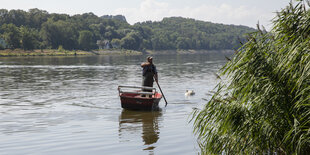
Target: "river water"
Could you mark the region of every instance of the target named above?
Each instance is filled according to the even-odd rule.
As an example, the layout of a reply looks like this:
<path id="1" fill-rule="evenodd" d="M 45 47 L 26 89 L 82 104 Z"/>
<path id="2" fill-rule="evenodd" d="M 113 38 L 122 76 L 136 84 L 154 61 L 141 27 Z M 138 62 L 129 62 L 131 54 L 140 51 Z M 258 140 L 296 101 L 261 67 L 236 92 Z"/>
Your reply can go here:
<path id="1" fill-rule="evenodd" d="M 33 155 L 38 154 L 68 154 L 81 155 L 90 154 L 94 155 L 99 154 L 135 154 L 159 154 L 163 155 L 180 154 L 198 154 L 200 150 L 197 144 L 192 125 L 189 121 L 193 108 L 201 108 L 208 98 L 207 93 L 214 88 L 218 81 L 215 75 L 220 67 L 226 63 L 225 55 L 231 54 L 220 53 L 184 55 L 153 55 L 153 61 L 156 65 L 159 73 L 159 83 L 168 101 L 167 108 L 163 99 L 159 105 L 162 110 L 150 112 L 122 110 L 117 89 L 118 85 L 140 85 L 142 78 L 140 64 L 147 56 L 94 56 L 72 57 L 12 57 L 0 58 L 0 154 L 29 154 Z M 196 91 L 195 96 L 187 97 L 184 94 L 187 89 Z"/>

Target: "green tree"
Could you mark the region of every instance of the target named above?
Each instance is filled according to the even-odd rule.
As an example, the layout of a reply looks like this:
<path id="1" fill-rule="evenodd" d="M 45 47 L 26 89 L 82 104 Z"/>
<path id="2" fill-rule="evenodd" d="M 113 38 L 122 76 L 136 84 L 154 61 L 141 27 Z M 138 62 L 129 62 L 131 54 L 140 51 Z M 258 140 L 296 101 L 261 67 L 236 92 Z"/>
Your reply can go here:
<path id="1" fill-rule="evenodd" d="M 178 37 L 176 41 L 177 43 L 176 42 L 176 47 L 179 49 L 190 49 L 190 39 L 189 38 L 179 37 Z"/>
<path id="2" fill-rule="evenodd" d="M 136 41 L 133 37 L 129 36 L 125 36 L 127 37 L 122 38 L 120 44 L 121 42 L 121 47 L 127 49 L 131 49 L 135 50 L 136 48 Z"/>
<path id="3" fill-rule="evenodd" d="M 26 25 L 28 22 L 28 18 L 29 20 L 27 12 L 22 10 L 10 10 L 8 13 L 8 15 L 7 22 L 11 23 L 17 26 L 18 27 L 24 25 Z"/>
<path id="4" fill-rule="evenodd" d="M 79 45 L 79 32 L 84 31 L 90 31 L 93 35 L 93 40 L 104 40 L 123 39 L 122 44 L 124 48 L 139 50 L 150 49 L 156 50 L 179 49 L 224 49 L 239 48 L 239 38 L 244 41 L 244 34 L 250 32 L 254 31 L 254 29 L 244 26 L 240 26 L 217 24 L 186 18 L 177 17 L 165 18 L 161 21 L 157 22 L 153 22 L 149 21 L 132 25 L 134 26 L 128 24 L 124 16 L 105 16 L 99 17 L 92 13 L 85 13 L 71 16 L 66 14 L 49 13 L 46 11 L 35 8 L 33 9 L 29 9 L 28 12 L 21 10 L 12 10 L 0 9 L 0 25 L 11 24 L 15 25 L 17 28 L 23 26 L 35 33 L 40 32 L 38 38 L 40 48 L 50 48 L 57 49 L 61 44 L 65 50 L 66 49 L 86 48 Z M 4 30 L 0 30 L 0 34 L 4 34 Z M 22 41 L 20 37 L 18 41 Z M 9 48 L 16 48 L 12 46 Z M 94 49 L 93 45 L 90 46 Z M 37 45 L 33 45 L 35 48 Z"/>
<path id="5" fill-rule="evenodd" d="M 202 110 L 195 110 L 193 115 L 195 132 L 198 135 L 201 149 L 203 154 L 309 154 L 310 148 L 310 125 L 309 121 L 310 115 L 310 38 L 310 11 L 305 9 L 304 1 L 296 3 L 296 5 L 290 4 L 287 8 L 282 10 L 274 20 L 274 26 L 271 32 L 261 30 L 251 35 L 248 42 L 243 45 L 237 52 L 235 56 L 222 68 L 222 74 L 227 78 L 219 84 L 216 91 L 210 100 Z"/>
<path id="6" fill-rule="evenodd" d="M 159 38 L 154 36 L 154 37 L 151 38 L 152 48 L 152 49 L 157 50 L 161 50 L 162 49 L 161 46 L 160 39 Z"/>
<path id="7" fill-rule="evenodd" d="M 125 36 L 127 37 L 122 38 L 121 41 L 121 47 L 126 48 L 124 49 L 129 49 L 136 50 L 140 49 L 140 46 L 142 42 L 142 38 L 140 34 L 141 33 L 135 32 L 134 31 L 129 33 Z"/>
<path id="8" fill-rule="evenodd" d="M 21 41 L 21 47 L 25 50 L 31 50 L 39 47 L 38 34 L 38 32 L 36 31 L 23 26 L 22 26 L 18 29 L 20 29 Z"/>
<path id="9" fill-rule="evenodd" d="M 53 19 L 49 18 L 48 21 L 42 24 L 41 32 L 41 36 L 46 46 L 56 49 L 61 45 L 62 45 L 64 49 L 73 49 L 77 47 L 78 43 L 78 35 L 77 28 L 71 23 L 70 22 L 61 20 L 55 21 Z M 62 16 L 58 17 L 61 18 L 62 18 Z"/>
<path id="10" fill-rule="evenodd" d="M 93 44 L 94 44 L 93 35 L 90 31 L 86 30 L 82 30 L 84 31 L 80 31 L 79 34 L 79 38 L 78 40 L 80 48 L 84 50 L 89 50 L 93 48 L 94 47 Z"/>
<path id="11" fill-rule="evenodd" d="M 0 25 L 6 24 L 10 23 L 8 21 L 8 13 L 9 11 L 5 9 L 0 9 Z"/>
<path id="12" fill-rule="evenodd" d="M 22 47 L 21 46 L 20 41 L 20 35 L 21 35 L 19 31 L 19 28 L 17 27 L 13 24 L 5 24 L 3 25 L 2 25 L 1 29 L 4 31 L 3 36 L 9 48 L 13 49 L 18 48 Z"/>
<path id="13" fill-rule="evenodd" d="M 119 39 L 113 39 L 111 42 L 113 48 L 120 48 L 121 46 L 121 40 Z"/>
<path id="14" fill-rule="evenodd" d="M 32 9 L 29 9 L 28 14 L 29 17 L 28 26 L 32 28 L 39 29 L 40 29 L 42 24 L 47 21 L 48 16 L 48 12 L 43 10 L 40 10 L 36 8 Z M 24 23 L 23 25 L 25 25 Z"/>
<path id="15" fill-rule="evenodd" d="M 111 26 L 107 26 L 105 29 L 104 38 L 109 39 L 107 40 L 112 40 L 114 38 L 118 38 L 117 33 L 114 29 L 115 28 Z"/>

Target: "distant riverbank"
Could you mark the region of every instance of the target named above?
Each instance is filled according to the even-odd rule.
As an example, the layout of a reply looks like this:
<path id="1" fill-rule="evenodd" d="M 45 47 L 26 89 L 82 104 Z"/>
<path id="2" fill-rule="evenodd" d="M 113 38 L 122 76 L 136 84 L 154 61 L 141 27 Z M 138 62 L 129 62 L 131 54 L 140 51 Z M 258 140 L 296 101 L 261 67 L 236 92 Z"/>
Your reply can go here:
<path id="1" fill-rule="evenodd" d="M 138 51 L 128 50 L 102 50 L 92 51 L 72 50 L 63 50 L 51 49 L 47 49 L 39 50 L 41 49 L 33 50 L 26 50 L 18 49 L 10 50 L 12 49 L 8 49 L 4 50 L 0 50 L 0 57 L 22 56 L 66 56 L 85 55 L 138 55 L 142 54 L 142 53 Z"/>
<path id="2" fill-rule="evenodd" d="M 142 52 L 142 51 L 129 50 L 121 49 L 115 49 L 95 50 L 91 51 L 73 50 L 63 50 L 51 49 L 47 49 L 39 50 L 41 49 L 33 50 L 26 50 L 18 49 L 10 50 L 12 49 L 7 49 L 5 50 L 0 50 L 0 57 L 4 57 L 25 56 L 66 56 L 97 55 L 138 55 L 147 54 L 151 55 L 162 54 L 190 54 L 211 53 L 218 53 L 220 51 L 219 50 L 166 50 L 155 51 L 147 50 Z M 223 53 L 230 53 L 233 51 L 231 50 L 220 50 Z"/>
<path id="3" fill-rule="evenodd" d="M 148 50 L 144 52 L 147 54 L 153 55 L 162 54 L 160 55 L 165 54 L 196 54 L 213 53 L 232 53 L 235 51 L 233 50 L 228 49 L 224 50 L 194 50 L 188 49 L 190 50 L 162 50 L 156 51 Z"/>

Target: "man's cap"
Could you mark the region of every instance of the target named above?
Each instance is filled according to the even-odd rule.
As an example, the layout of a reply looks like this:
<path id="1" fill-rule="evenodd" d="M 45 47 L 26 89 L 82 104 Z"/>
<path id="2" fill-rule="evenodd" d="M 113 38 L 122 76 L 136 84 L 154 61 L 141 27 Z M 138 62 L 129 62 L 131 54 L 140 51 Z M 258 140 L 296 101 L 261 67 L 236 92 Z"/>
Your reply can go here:
<path id="1" fill-rule="evenodd" d="M 148 56 L 147 59 L 154 59 L 150 56 Z"/>

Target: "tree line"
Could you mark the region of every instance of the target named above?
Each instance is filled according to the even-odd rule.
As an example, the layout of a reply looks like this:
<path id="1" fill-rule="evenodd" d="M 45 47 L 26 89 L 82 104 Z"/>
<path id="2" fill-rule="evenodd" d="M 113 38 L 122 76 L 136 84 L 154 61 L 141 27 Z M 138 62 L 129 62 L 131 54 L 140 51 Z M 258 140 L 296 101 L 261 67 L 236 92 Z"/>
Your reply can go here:
<path id="1" fill-rule="evenodd" d="M 255 31 L 254 29 L 244 26 L 217 24 L 187 18 L 177 17 L 165 18 L 161 21 L 155 22 L 150 21 L 138 23 L 131 25 L 126 22 L 126 18 L 122 15 L 112 16 L 103 16 L 99 17 L 92 13 L 87 13 L 74 15 L 50 13 L 35 8 L 27 11 L 19 10 L 12 10 L 0 9 L 0 39 L 5 40 L 6 46 L 0 44 L 0 49 L 7 48 L 13 49 L 20 48 L 25 50 L 40 49 L 56 49 L 60 47 L 69 50 L 91 50 L 98 49 L 97 41 L 107 41 L 112 47 L 134 50 L 165 50 L 188 49 L 202 49 L 206 50 L 215 49 L 227 49 L 238 48 L 241 41 L 245 38 L 245 34 Z"/>

